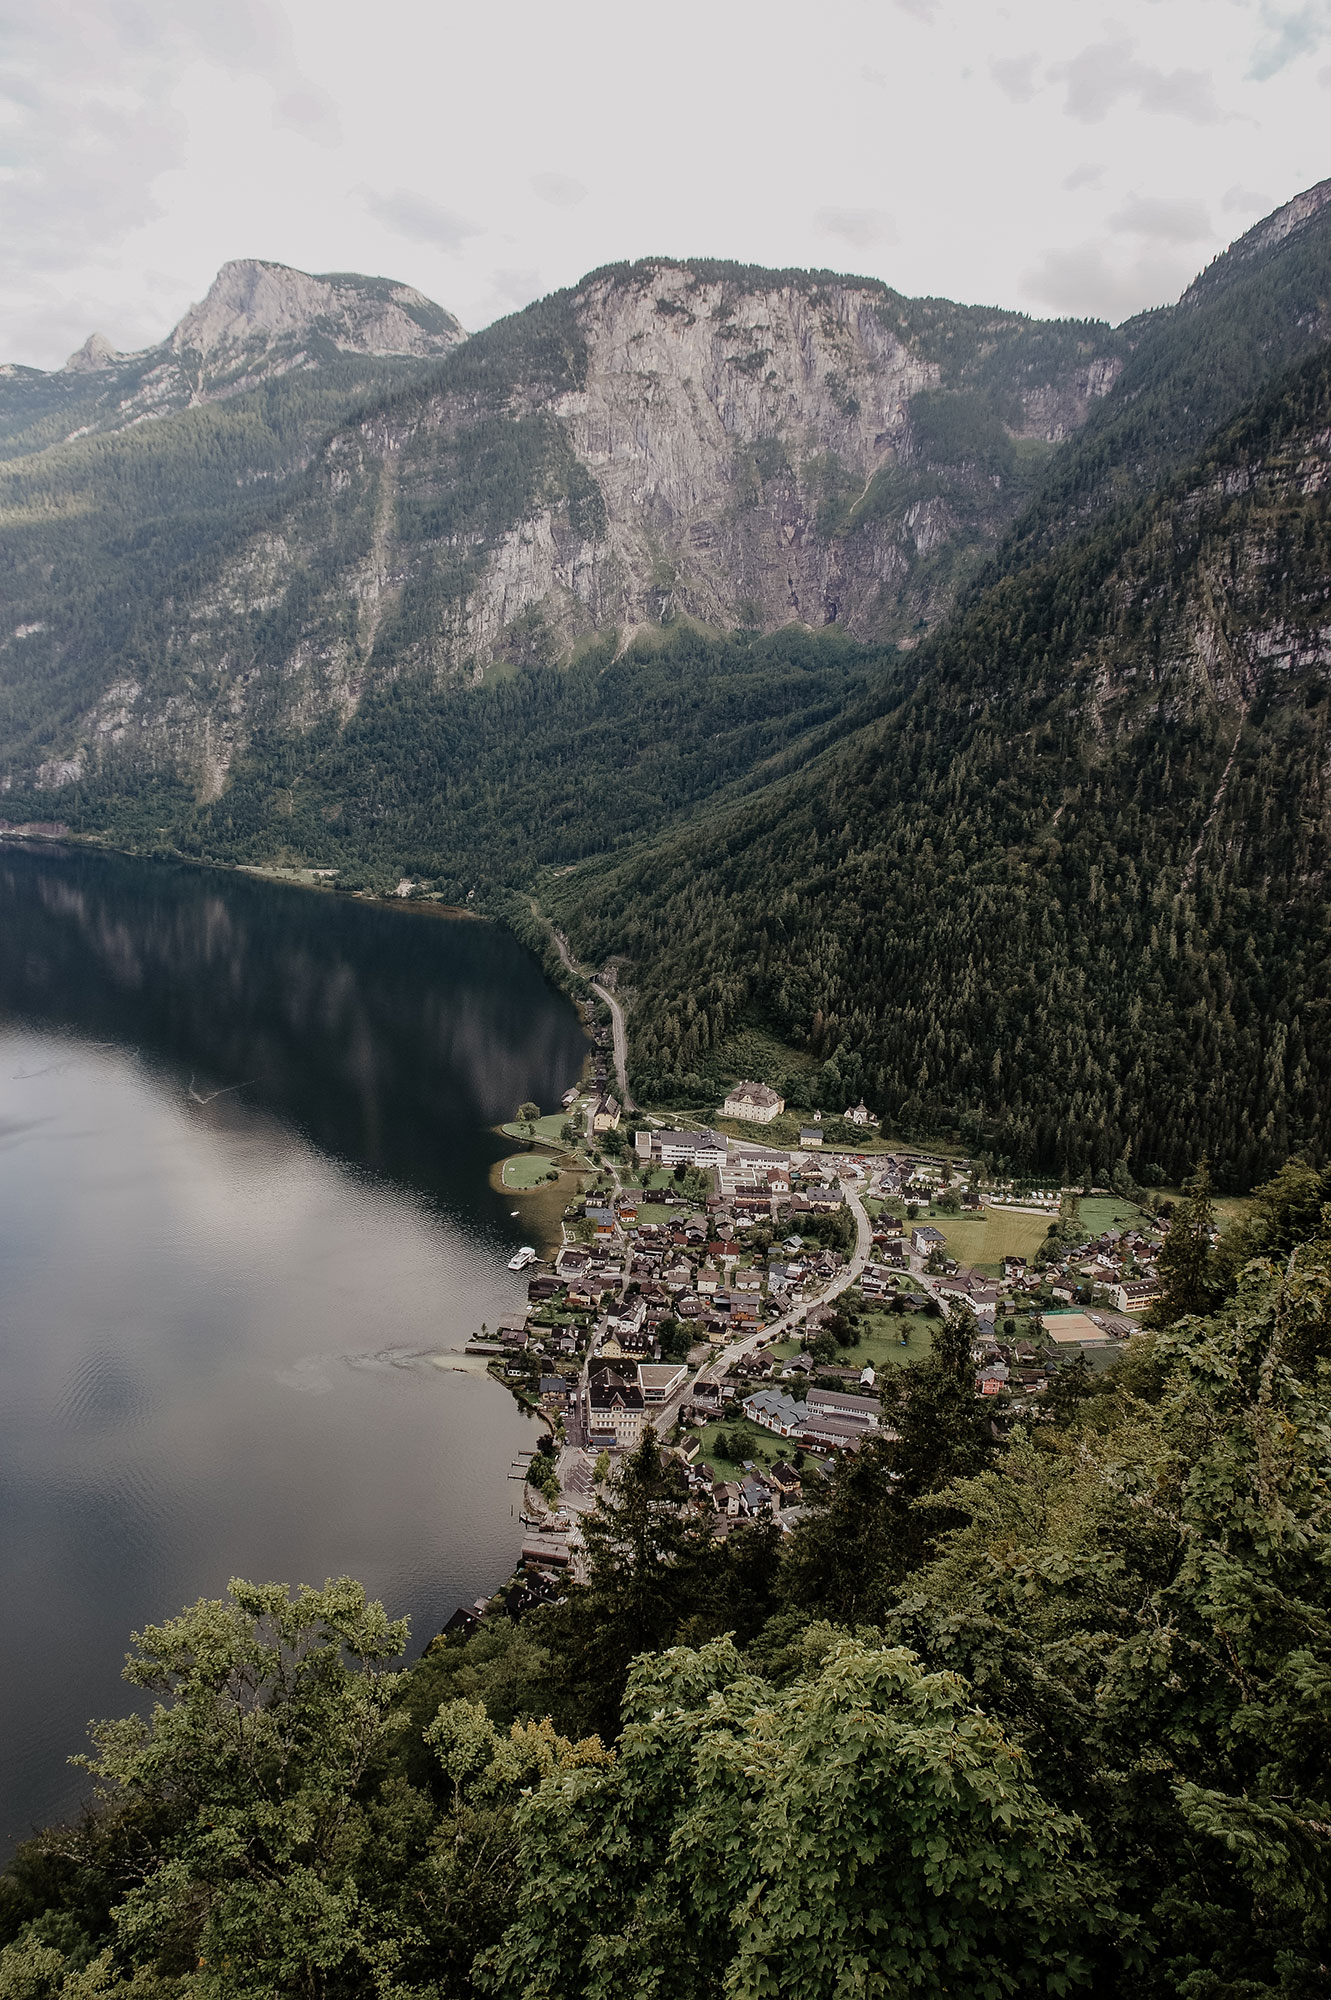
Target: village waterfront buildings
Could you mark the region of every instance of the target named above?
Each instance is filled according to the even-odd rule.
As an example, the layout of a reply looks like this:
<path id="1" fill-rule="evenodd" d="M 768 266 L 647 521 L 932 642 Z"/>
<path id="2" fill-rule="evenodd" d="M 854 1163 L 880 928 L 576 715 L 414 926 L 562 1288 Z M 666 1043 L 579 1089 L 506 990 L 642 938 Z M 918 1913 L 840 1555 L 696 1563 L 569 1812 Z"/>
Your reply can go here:
<path id="1" fill-rule="evenodd" d="M 1159 1234 L 1147 1219 L 1076 1240 L 1065 1224 L 1078 1213 L 1066 1190 L 1052 1197 L 1064 1223 L 1042 1251 L 991 1258 L 985 1270 L 969 1269 L 949 1254 L 951 1217 L 1011 1209 L 1048 1217 L 1050 1192 L 994 1182 L 958 1158 L 829 1144 L 821 1120 L 792 1148 L 627 1113 L 601 1089 L 564 1107 L 586 1134 L 593 1161 L 566 1211 L 554 1260 L 527 1273 L 527 1309 L 474 1346 L 555 1432 L 560 1472 L 575 1481 L 524 1552 L 534 1576 L 553 1586 L 562 1566 L 550 1548 L 578 1549 L 574 1489 L 591 1499 L 591 1468 L 636 1450 L 649 1426 L 686 1471 L 690 1503 L 706 1509 L 718 1534 L 762 1512 L 787 1522 L 819 1468 L 886 1436 L 878 1389 L 896 1357 L 881 1347 L 884 1314 L 896 1346 L 919 1345 L 910 1324 L 960 1307 L 973 1313 L 974 1389 L 1000 1426 L 1037 1407 L 1058 1364 L 1059 1341 L 1124 1333 L 1155 1295 Z M 780 1115 L 784 1102 L 764 1084 L 741 1084 L 722 1107 L 760 1124 Z M 730 1464 L 749 1451 L 735 1478 L 700 1454 L 700 1431 L 728 1444 Z M 771 1469 L 760 1436 L 782 1440 L 781 1466 Z M 1078 1310 L 1098 1306 L 1120 1316 L 1113 1327 Z M 874 1120 L 862 1104 L 844 1114 L 851 1125 Z M 876 1345 L 856 1352 L 861 1325 Z M 1069 1332 L 1052 1316 L 1067 1304 Z"/>

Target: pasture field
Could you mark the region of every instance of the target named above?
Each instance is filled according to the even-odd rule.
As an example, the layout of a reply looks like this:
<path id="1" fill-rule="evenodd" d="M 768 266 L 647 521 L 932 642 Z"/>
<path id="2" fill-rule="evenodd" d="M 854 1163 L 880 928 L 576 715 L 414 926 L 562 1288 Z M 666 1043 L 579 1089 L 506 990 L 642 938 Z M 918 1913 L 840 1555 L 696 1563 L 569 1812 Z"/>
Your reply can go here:
<path id="1" fill-rule="evenodd" d="M 1030 1260 L 1045 1239 L 1051 1216 L 995 1209 L 984 1211 L 983 1216 L 962 1216 L 930 1215 L 929 1222 L 945 1236 L 949 1254 L 961 1264 L 975 1267 L 992 1275 L 1000 1275 L 1003 1257 L 1016 1254 Z"/>

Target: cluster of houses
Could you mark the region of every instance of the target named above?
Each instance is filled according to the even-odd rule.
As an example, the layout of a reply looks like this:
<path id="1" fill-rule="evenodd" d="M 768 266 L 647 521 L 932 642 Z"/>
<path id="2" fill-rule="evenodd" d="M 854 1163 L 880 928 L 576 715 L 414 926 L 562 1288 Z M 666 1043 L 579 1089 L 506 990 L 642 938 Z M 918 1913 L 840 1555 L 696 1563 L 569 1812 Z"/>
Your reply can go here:
<path id="1" fill-rule="evenodd" d="M 1055 1366 L 1046 1349 L 1032 1340 L 1018 1339 L 1007 1341 L 997 1339 L 991 1329 L 983 1329 L 972 1347 L 972 1357 L 976 1365 L 975 1390 L 977 1396 L 1004 1398 L 1004 1420 L 1012 1421 L 1021 1416 L 1033 1400 L 1043 1395 L 1053 1378 Z"/>
<path id="2" fill-rule="evenodd" d="M 880 1405 L 877 1397 L 842 1393 L 812 1381 L 802 1401 L 779 1389 L 762 1389 L 748 1396 L 741 1405 L 744 1414 L 760 1427 L 812 1450 L 853 1450 L 880 1428 Z"/>
<path id="3" fill-rule="evenodd" d="M 792 1464 L 785 1461 L 761 1468 L 749 1463 L 735 1479 L 718 1478 L 715 1465 L 699 1460 L 697 1444 L 678 1451 L 691 1499 L 700 1510 L 713 1515 L 713 1532 L 721 1537 L 738 1521 L 768 1516 L 788 1516 L 801 1504 L 805 1476 Z"/>
<path id="4" fill-rule="evenodd" d="M 998 1321 L 1038 1291 L 1041 1305 L 1094 1301 L 1132 1313 L 1155 1297 L 1156 1238 L 1142 1230 L 1114 1230 L 1060 1249 L 1057 1261 L 1007 1258 L 1001 1279 L 960 1267 L 947 1256 L 947 1236 L 927 1220 L 902 1220 L 898 1211 L 947 1191 L 952 1207 L 974 1211 L 994 1198 L 967 1161 L 913 1152 L 855 1154 L 827 1149 L 818 1123 L 791 1150 L 738 1142 L 719 1131 L 639 1127 L 632 1137 L 637 1170 L 672 1177 L 660 1191 L 590 1192 L 567 1211 L 562 1245 L 552 1267 L 529 1277 L 526 1313 L 502 1325 L 486 1347 L 494 1368 L 593 1453 L 632 1451 L 650 1423 L 662 1433 L 678 1417 L 684 1434 L 677 1450 L 695 1504 L 711 1510 L 720 1533 L 732 1522 L 798 1504 L 805 1453 L 825 1460 L 883 1434 L 873 1369 L 833 1360 L 834 1348 L 811 1339 L 831 1311 L 819 1298 L 846 1260 L 818 1239 L 832 1233 L 818 1219 L 844 1207 L 843 1180 L 887 1202 L 874 1225 L 870 1259 L 857 1280 L 865 1300 L 886 1302 L 894 1313 L 937 1313 L 954 1301 L 977 1315 L 975 1392 L 991 1399 L 1000 1422 L 1044 1392 L 1055 1364 L 1039 1338 L 998 1336 Z M 789 1443 L 789 1462 L 768 1470 L 749 1463 L 740 1478 L 717 1477 L 687 1430 L 723 1419 L 728 1410 Z M 681 1400 L 692 1371 L 679 1356 L 706 1341 L 716 1348 L 761 1332 L 768 1321 L 802 1306 L 813 1350 L 778 1362 L 758 1343 L 719 1380 L 697 1381 Z M 766 1085 L 745 1081 L 726 1097 L 721 1114 L 762 1126 L 782 1115 L 785 1101 Z M 600 1051 L 600 1072 L 591 1097 L 565 1106 L 593 1134 L 617 1129 L 622 1114 L 605 1081 L 608 1053 Z M 559 1536 L 533 1536 L 530 1566 L 547 1577 L 559 1568 Z M 1058 1208 L 1058 1190 L 1012 1188 L 1012 1206 Z M 864 1104 L 846 1107 L 845 1122 L 867 1128 L 876 1122 Z"/>

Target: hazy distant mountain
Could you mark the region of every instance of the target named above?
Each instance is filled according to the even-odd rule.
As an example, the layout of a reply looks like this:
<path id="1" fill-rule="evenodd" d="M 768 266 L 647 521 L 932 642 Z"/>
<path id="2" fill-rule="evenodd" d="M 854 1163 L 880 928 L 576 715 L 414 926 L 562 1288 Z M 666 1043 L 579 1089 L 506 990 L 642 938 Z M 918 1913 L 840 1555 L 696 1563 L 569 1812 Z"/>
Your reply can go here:
<path id="1" fill-rule="evenodd" d="M 204 300 L 189 310 L 162 344 L 133 353 L 119 353 L 96 331 L 57 372 L 8 365 L 0 368 L 0 455 L 10 457 L 83 436 L 104 433 L 237 393 L 292 370 L 317 368 L 335 356 L 356 355 L 390 360 L 421 360 L 441 356 L 466 337 L 457 319 L 409 286 L 353 274 L 310 275 L 281 265 L 243 259 L 223 266 Z"/>

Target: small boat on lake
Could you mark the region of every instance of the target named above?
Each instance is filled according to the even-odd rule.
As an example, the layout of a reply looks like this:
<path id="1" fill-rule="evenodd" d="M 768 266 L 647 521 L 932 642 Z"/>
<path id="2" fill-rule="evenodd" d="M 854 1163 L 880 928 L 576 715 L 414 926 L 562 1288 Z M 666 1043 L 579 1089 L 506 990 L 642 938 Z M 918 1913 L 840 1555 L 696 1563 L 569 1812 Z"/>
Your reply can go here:
<path id="1" fill-rule="evenodd" d="M 537 1253 L 532 1246 L 523 1246 L 509 1259 L 508 1268 L 512 1271 L 521 1271 L 537 1261 Z"/>

